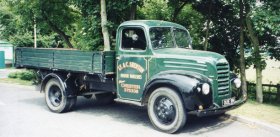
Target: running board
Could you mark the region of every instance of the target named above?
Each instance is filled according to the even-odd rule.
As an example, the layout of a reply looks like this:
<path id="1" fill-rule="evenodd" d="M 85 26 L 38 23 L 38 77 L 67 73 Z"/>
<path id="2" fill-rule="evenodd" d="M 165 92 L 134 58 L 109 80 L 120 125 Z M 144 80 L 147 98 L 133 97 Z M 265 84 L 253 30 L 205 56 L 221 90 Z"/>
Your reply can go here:
<path id="1" fill-rule="evenodd" d="M 140 103 L 142 102 L 138 102 L 130 100 L 125 100 L 117 98 L 115 99 L 114 100 L 114 101 L 122 103 L 135 105 L 138 106 L 144 106 L 144 105 Z"/>

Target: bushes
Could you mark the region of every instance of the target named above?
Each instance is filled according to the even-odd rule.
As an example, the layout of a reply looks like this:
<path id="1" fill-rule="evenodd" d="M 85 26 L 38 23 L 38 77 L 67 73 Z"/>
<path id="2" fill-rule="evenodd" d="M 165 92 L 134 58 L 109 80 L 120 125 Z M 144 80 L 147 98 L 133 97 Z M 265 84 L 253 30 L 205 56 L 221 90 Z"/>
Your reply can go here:
<path id="1" fill-rule="evenodd" d="M 9 78 L 18 79 L 29 81 L 34 80 L 36 79 L 36 75 L 31 71 L 23 71 L 21 72 L 14 72 L 9 74 L 8 76 Z"/>

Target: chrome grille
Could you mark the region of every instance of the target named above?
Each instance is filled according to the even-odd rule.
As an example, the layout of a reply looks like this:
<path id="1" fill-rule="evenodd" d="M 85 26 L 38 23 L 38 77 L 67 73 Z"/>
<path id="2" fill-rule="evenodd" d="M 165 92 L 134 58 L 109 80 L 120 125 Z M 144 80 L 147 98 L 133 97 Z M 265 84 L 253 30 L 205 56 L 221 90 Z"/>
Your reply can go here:
<path id="1" fill-rule="evenodd" d="M 229 94 L 229 67 L 228 63 L 218 63 L 217 66 L 217 75 L 218 79 L 217 77 L 218 85 L 218 95 L 225 95 Z"/>

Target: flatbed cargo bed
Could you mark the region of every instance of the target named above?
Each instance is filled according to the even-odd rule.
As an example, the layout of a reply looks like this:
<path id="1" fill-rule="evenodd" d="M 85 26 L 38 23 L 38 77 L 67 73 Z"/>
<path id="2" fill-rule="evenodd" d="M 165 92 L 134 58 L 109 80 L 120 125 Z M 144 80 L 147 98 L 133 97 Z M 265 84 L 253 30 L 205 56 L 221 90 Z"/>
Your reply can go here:
<path id="1" fill-rule="evenodd" d="M 15 66 L 19 68 L 22 67 L 26 68 L 39 69 L 58 70 L 78 72 L 92 73 L 92 74 L 96 73 L 105 74 L 105 75 L 110 74 L 115 74 L 115 51 L 96 51 L 92 52 L 84 51 L 69 49 L 64 49 L 54 48 L 50 49 L 46 48 L 16 48 L 15 53 Z"/>

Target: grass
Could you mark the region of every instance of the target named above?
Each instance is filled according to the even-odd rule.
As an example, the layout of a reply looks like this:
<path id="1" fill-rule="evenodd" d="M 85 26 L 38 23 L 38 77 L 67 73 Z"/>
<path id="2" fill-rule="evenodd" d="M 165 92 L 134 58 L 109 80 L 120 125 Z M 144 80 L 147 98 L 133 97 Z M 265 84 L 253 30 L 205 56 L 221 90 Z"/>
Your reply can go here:
<path id="1" fill-rule="evenodd" d="M 227 113 L 234 115 L 238 115 L 242 116 L 259 120 L 265 122 L 276 124 L 280 125 L 280 104 L 261 104 L 251 100 L 248 100 L 247 102 L 240 107 Z"/>
<path id="2" fill-rule="evenodd" d="M 1 78 L 0 81 L 0 83 L 9 83 L 23 85 L 31 86 L 33 82 L 31 81 L 22 80 L 18 79 L 6 78 Z"/>
<path id="3" fill-rule="evenodd" d="M 229 112 L 230 114 L 243 116 L 246 117 L 260 120 L 266 122 L 280 125 L 280 104 L 262 104 L 255 102 L 257 101 L 248 100 L 245 104 L 238 108 Z M 280 84 L 280 61 L 273 60 L 269 59 L 266 59 L 267 66 L 266 66 L 265 70 L 263 70 L 262 74 L 263 78 L 262 80 L 263 84 L 272 84 L 277 85 L 275 84 Z M 247 80 L 255 83 L 256 79 L 256 72 L 252 65 L 250 68 L 246 70 L 246 74 Z M 274 92 L 276 92 L 276 89 L 270 89 Z"/>
<path id="4" fill-rule="evenodd" d="M 267 67 L 266 65 L 265 71 L 264 69 L 262 73 L 263 79 L 263 84 L 280 84 L 280 61 L 278 61 L 270 59 L 266 59 Z M 255 83 L 254 81 L 256 81 L 256 72 L 252 65 L 250 68 L 246 70 L 246 76 L 248 81 L 251 81 Z"/>

